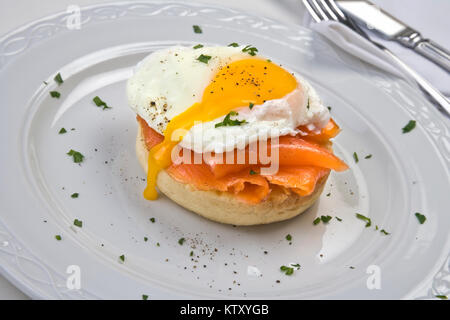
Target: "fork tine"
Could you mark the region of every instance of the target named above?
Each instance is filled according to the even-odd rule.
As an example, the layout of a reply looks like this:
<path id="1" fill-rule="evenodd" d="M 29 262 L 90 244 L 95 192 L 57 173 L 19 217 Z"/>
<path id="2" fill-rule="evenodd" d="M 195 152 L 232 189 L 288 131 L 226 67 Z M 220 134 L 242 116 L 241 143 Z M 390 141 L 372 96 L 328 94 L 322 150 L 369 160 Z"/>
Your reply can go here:
<path id="1" fill-rule="evenodd" d="M 338 17 L 335 13 L 333 9 L 332 10 L 331 5 L 329 5 L 328 1 L 324 0 L 318 0 L 320 3 L 320 5 L 326 13 L 331 19 L 332 20 L 336 21 L 340 21 Z"/>
<path id="2" fill-rule="evenodd" d="M 329 20 L 327 16 L 320 7 L 315 1 L 316 0 L 303 0 L 303 2 L 305 6 L 311 15 L 314 20 L 318 23 L 322 21 L 327 21 Z"/>
<path id="3" fill-rule="evenodd" d="M 335 14 L 340 21 L 345 22 L 347 19 L 345 15 L 341 10 L 336 4 L 334 0 L 324 0 L 325 3 L 328 4 L 328 8 Z"/>
<path id="4" fill-rule="evenodd" d="M 322 7 L 318 2 L 322 0 L 310 0 L 310 1 L 314 8 L 315 6 L 316 11 L 318 11 L 323 18 L 322 20 L 327 21 L 331 20 L 330 19 L 330 16 L 324 11 Z"/>
<path id="5" fill-rule="evenodd" d="M 335 2 L 334 0 L 320 0 L 322 4 L 328 8 L 338 19 L 337 21 L 338 21 L 344 24 L 356 32 L 363 37 L 367 39 L 368 39 L 368 37 L 365 31 L 360 28 L 357 23 L 354 22 L 353 19 L 348 18 L 346 14 L 341 10 Z"/>

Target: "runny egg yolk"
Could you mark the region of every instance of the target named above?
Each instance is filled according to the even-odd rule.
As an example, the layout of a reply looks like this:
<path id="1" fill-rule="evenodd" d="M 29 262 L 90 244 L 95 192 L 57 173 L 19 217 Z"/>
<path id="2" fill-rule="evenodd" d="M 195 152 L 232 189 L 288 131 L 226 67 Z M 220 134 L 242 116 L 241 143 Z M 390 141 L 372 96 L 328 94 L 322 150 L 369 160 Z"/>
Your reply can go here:
<path id="1" fill-rule="evenodd" d="M 298 85 L 296 78 L 291 74 L 279 66 L 269 61 L 258 58 L 248 58 L 250 59 L 238 60 L 220 68 L 204 91 L 201 102 L 196 103 L 186 110 L 172 119 L 167 126 L 164 132 L 164 140 L 150 150 L 148 161 L 148 167 L 147 186 L 144 192 L 144 197 L 149 200 L 155 200 L 158 196 L 156 189 L 156 180 L 159 172 L 171 165 L 171 151 L 182 139 L 184 135 L 173 135 L 176 129 L 183 129 L 187 131 L 198 121 L 208 122 L 223 116 L 235 109 L 253 104 L 257 105 L 263 103 L 267 100 L 278 99 L 283 97 L 294 90 Z"/>

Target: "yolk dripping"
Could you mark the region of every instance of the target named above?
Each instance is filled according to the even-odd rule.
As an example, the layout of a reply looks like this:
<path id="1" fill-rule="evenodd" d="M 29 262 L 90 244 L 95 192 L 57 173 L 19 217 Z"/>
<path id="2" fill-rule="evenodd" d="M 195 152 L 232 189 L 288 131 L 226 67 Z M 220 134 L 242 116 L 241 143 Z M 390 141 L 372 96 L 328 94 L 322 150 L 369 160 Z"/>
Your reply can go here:
<path id="1" fill-rule="evenodd" d="M 150 149 L 148 161 L 148 167 L 147 186 L 144 192 L 144 197 L 149 200 L 155 200 L 158 196 L 156 189 L 156 179 L 160 171 L 170 166 L 172 149 L 184 138 L 177 135 L 177 139 L 173 139 L 172 135 L 176 129 L 183 129 L 187 131 L 193 126 L 195 121 L 208 122 L 225 115 L 235 109 L 247 106 L 251 103 L 257 105 L 269 100 L 282 98 L 296 88 L 298 84 L 294 76 L 279 66 L 263 59 L 251 58 L 233 62 L 220 69 L 214 76 L 211 82 L 203 92 L 202 101 L 194 104 L 188 109 L 171 120 L 164 131 L 164 141 Z"/>

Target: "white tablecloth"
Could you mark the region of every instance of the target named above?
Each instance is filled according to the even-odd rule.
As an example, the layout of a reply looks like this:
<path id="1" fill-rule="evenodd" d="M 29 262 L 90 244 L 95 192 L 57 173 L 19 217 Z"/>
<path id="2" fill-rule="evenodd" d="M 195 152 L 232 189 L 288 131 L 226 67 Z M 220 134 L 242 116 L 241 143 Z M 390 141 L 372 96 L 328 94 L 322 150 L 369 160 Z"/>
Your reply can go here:
<path id="1" fill-rule="evenodd" d="M 434 0 L 430 1 L 420 0 L 371 0 L 381 7 L 420 31 L 425 36 L 431 38 L 445 47 L 450 48 L 450 38 L 448 34 L 450 27 L 448 16 L 450 9 L 450 0 Z M 82 6 L 97 3 L 107 3 L 115 0 L 42 0 L 38 1 L 22 0 L 1 0 L 0 5 L 0 36 L 26 23 L 41 17 L 60 11 L 65 11 L 68 6 L 76 4 Z M 200 2 L 224 5 L 290 23 L 302 24 L 305 13 L 301 0 L 204 0 Z M 0 299 L 28 299 L 25 295 L 0 275 Z M 417 59 L 417 55 L 406 50 L 400 54 L 404 60 Z M 429 64 L 424 59 L 420 63 Z M 435 67 L 430 64 L 430 69 Z M 185 1 L 191 3 L 193 0 Z"/>

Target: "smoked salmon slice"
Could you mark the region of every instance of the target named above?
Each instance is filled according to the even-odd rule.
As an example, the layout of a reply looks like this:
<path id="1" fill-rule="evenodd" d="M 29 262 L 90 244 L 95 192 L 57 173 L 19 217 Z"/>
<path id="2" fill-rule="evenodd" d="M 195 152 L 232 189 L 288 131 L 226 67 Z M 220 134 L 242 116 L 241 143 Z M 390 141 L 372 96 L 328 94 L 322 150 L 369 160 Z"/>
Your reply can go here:
<path id="1" fill-rule="evenodd" d="M 301 196 L 306 196 L 311 194 L 314 190 L 319 179 L 328 174 L 330 170 L 317 167 L 289 167 L 281 168 L 275 175 L 261 175 L 256 171 L 246 170 L 223 177 L 217 179 L 206 164 L 180 164 L 178 165 L 172 165 L 166 170 L 170 176 L 179 182 L 184 183 L 189 183 L 198 189 L 207 191 L 214 190 L 233 193 L 241 200 L 248 203 L 258 203 L 265 199 L 270 192 L 270 184 L 279 185 L 292 191 Z"/>
<path id="2" fill-rule="evenodd" d="M 348 167 L 342 160 L 337 157 L 328 149 L 294 136 L 283 136 L 279 138 L 279 143 L 272 148 L 279 151 L 279 160 L 280 166 L 316 166 L 337 171 L 343 171 L 348 169 Z"/>
<path id="3" fill-rule="evenodd" d="M 348 166 L 328 149 L 319 145 L 305 140 L 297 136 L 281 136 L 278 143 L 267 143 L 267 156 L 271 158 L 271 152 L 278 152 L 278 163 L 279 167 L 290 166 L 313 166 L 340 171 L 348 170 Z M 256 159 L 259 166 L 263 166 L 264 162 L 260 158 L 260 151 L 255 147 L 253 152 L 248 146 L 245 151 L 245 163 L 238 165 L 238 152 L 234 151 L 235 153 L 234 158 L 235 164 L 231 164 L 221 163 L 214 159 L 205 159 L 206 163 L 210 166 L 212 171 L 216 177 L 220 177 L 237 172 L 254 165 L 250 160 L 252 156 Z M 221 162 L 226 162 L 226 158 L 225 159 Z"/>
<path id="4" fill-rule="evenodd" d="M 277 144 L 267 143 L 267 156 L 270 157 L 272 151 L 278 152 L 279 156 L 279 166 L 314 166 L 341 171 L 348 169 L 347 165 L 326 148 L 312 142 L 309 142 L 298 136 L 281 136 Z M 225 155 L 216 159 L 214 153 L 211 157 L 204 160 L 210 167 L 216 177 L 222 177 L 232 173 L 239 172 L 255 164 L 264 165 L 264 161 L 260 158 L 259 145 L 252 149 L 247 147 L 245 151 L 245 158 L 238 162 L 240 156 L 236 150 L 232 156 L 233 164 L 219 163 L 222 158 L 222 162 L 226 162 L 228 157 Z M 147 125 L 146 121 L 138 116 L 138 120 L 141 125 L 147 148 L 150 149 L 163 140 L 163 136 Z M 330 136 L 339 131 L 339 128 L 334 123 L 334 121 L 330 121 L 328 129 L 324 128 L 323 134 Z M 190 152 L 184 148 L 183 152 Z M 194 157 L 192 153 L 191 160 Z"/>
<path id="5" fill-rule="evenodd" d="M 315 189 L 316 185 L 320 178 L 321 178 L 328 174 L 331 170 L 317 167 L 310 166 L 308 167 L 281 167 L 275 175 L 266 175 L 264 176 L 271 184 L 280 185 L 286 188 L 289 188 L 293 191 L 301 196 L 306 196 L 311 194 Z"/>
<path id="6" fill-rule="evenodd" d="M 142 134 L 144 138 L 146 147 L 149 150 L 154 146 L 162 142 L 164 138 L 164 136 L 160 134 L 150 127 L 144 119 L 139 116 L 137 116 L 137 120 L 141 126 Z"/>
<path id="7" fill-rule="evenodd" d="M 263 176 L 256 174 L 251 174 L 250 171 L 244 171 L 225 177 L 218 178 L 213 175 L 208 165 L 204 164 L 173 164 L 165 170 L 174 179 L 182 183 L 188 183 L 200 190 L 214 190 L 233 193 L 239 198 L 245 202 L 250 203 L 258 203 L 264 199 L 270 192 L 269 184 Z"/>
<path id="8" fill-rule="evenodd" d="M 213 155 L 208 158 L 200 157 L 201 163 L 195 164 L 193 160 L 195 155 L 192 151 L 183 148 L 181 152 L 188 152 L 192 160 L 190 164 L 186 163 L 176 164 L 172 163 L 166 170 L 169 175 L 178 182 L 191 184 L 199 190 L 229 192 L 244 202 L 256 204 L 264 200 L 275 186 L 279 186 L 288 192 L 292 191 L 301 196 L 307 196 L 313 192 L 319 179 L 329 174 L 330 170 L 342 171 L 348 169 L 347 165 L 321 143 L 326 143 L 340 131 L 339 127 L 331 119 L 329 123 L 320 133 L 308 132 L 308 136 L 281 136 L 277 142 L 268 141 L 264 144 L 257 144 L 255 148 L 246 147 L 242 164 L 237 164 L 238 157 L 243 156 L 237 154 L 236 150 L 227 159 L 226 154 Z M 259 175 L 260 168 L 266 166 L 259 156 L 259 147 L 267 148 L 267 155 L 269 159 L 272 152 L 278 152 L 278 158 L 279 169 L 274 175 Z M 149 127 L 145 120 L 138 116 L 137 119 L 141 125 L 146 146 L 148 150 L 163 141 L 164 136 Z M 224 162 L 229 159 L 234 159 L 234 164 L 224 164 L 217 160 L 221 156 Z M 256 164 L 251 163 L 250 159 L 256 160 Z"/>
<path id="9" fill-rule="evenodd" d="M 337 135 L 341 130 L 339 126 L 337 125 L 333 119 L 330 119 L 326 126 L 320 131 L 318 132 L 312 131 L 310 130 L 305 126 L 298 127 L 299 130 L 306 134 L 306 136 L 302 136 L 305 140 L 320 143 L 325 143 L 329 142 L 329 140 L 337 136 Z"/>

